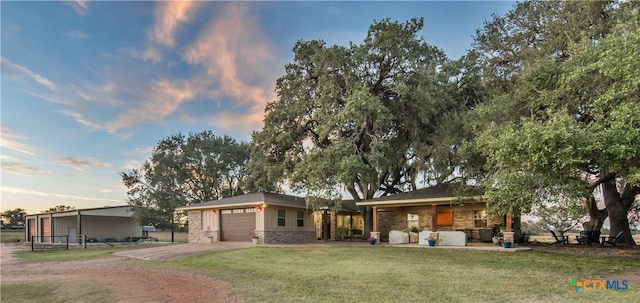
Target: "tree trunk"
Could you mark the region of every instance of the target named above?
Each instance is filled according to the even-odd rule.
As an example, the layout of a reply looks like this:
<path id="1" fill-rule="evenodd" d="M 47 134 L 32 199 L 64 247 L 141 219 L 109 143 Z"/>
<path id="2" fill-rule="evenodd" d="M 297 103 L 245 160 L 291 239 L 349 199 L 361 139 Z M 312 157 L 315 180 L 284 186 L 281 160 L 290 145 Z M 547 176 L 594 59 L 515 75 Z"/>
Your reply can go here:
<path id="1" fill-rule="evenodd" d="M 631 234 L 628 217 L 628 212 L 633 202 L 633 196 L 634 196 L 632 187 L 628 184 L 624 187 L 622 195 L 618 192 L 615 179 L 602 184 L 602 188 L 605 205 L 610 221 L 610 236 L 614 237 L 621 231 L 624 233 L 616 240 L 615 244 L 620 245 L 627 245 L 632 246 L 636 244 Z"/>
<path id="2" fill-rule="evenodd" d="M 371 207 L 359 207 L 360 210 L 363 217 L 364 223 L 363 238 L 365 239 L 369 237 L 371 231 L 373 231 L 373 219 L 372 215 L 373 211 Z"/>
<path id="3" fill-rule="evenodd" d="M 606 218 L 607 218 L 608 214 L 606 209 L 598 209 L 597 202 L 593 196 L 593 190 L 587 193 L 586 201 L 587 207 L 589 214 L 589 221 L 583 223 L 583 229 L 586 231 L 600 231 Z"/>

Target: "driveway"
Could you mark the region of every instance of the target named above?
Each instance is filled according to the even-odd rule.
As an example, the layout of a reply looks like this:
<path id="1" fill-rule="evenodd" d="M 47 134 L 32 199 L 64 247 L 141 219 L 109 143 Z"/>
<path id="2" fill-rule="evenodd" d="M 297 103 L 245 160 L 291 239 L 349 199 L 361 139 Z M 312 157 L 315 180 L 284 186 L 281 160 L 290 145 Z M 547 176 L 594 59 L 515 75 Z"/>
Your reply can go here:
<path id="1" fill-rule="evenodd" d="M 114 253 L 114 255 L 125 257 L 149 260 L 172 260 L 195 255 L 216 251 L 227 250 L 251 247 L 253 244 L 249 242 L 217 242 L 215 243 L 192 243 L 169 245 L 164 245 L 156 247 L 122 251 Z"/>

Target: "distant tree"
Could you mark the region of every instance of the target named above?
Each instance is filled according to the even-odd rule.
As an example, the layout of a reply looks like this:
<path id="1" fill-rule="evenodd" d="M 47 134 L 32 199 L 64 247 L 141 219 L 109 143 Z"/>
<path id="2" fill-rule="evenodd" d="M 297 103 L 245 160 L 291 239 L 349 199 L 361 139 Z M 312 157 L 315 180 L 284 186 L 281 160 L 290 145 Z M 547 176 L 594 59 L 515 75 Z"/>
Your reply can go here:
<path id="1" fill-rule="evenodd" d="M 540 225 L 544 226 L 546 230 L 552 229 L 561 235 L 577 226 L 583 222 L 587 215 L 586 207 L 582 200 L 578 199 L 568 199 L 557 199 L 557 201 L 549 202 L 534 207 L 532 214 L 540 218 Z"/>
<path id="2" fill-rule="evenodd" d="M 12 225 L 24 225 L 25 223 L 25 216 L 27 215 L 25 210 L 21 208 L 16 208 L 12 210 L 7 210 L 1 213 L 0 215 L 6 220 L 7 224 Z"/>
<path id="3" fill-rule="evenodd" d="M 174 212 L 176 207 L 195 204 L 241 194 L 245 175 L 245 165 L 248 160 L 248 145 L 227 136 L 220 137 L 215 135 L 210 130 L 197 133 L 190 133 L 188 138 L 179 133 L 163 139 L 154 147 L 151 159 L 144 162 L 141 168 L 119 173 L 127 190 L 127 203 L 132 206 L 135 218 L 141 225 L 153 225 L 160 228 L 169 228 L 174 226 Z"/>
<path id="4" fill-rule="evenodd" d="M 60 212 L 67 211 L 76 210 L 76 208 L 71 206 L 59 205 L 57 205 L 57 206 L 49 208 L 49 209 L 41 211 L 41 213 L 45 213 Z"/>

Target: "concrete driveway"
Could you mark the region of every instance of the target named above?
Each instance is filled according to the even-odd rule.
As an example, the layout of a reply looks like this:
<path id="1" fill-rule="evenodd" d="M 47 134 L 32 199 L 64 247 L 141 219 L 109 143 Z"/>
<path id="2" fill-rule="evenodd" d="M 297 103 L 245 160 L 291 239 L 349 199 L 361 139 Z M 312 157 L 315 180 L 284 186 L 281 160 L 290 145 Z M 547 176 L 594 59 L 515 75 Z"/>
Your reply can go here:
<path id="1" fill-rule="evenodd" d="M 168 245 L 133 250 L 121 251 L 113 254 L 124 257 L 135 258 L 147 260 L 172 260 L 195 255 L 216 251 L 244 248 L 254 246 L 251 242 L 218 242 L 216 243 L 192 243 Z"/>

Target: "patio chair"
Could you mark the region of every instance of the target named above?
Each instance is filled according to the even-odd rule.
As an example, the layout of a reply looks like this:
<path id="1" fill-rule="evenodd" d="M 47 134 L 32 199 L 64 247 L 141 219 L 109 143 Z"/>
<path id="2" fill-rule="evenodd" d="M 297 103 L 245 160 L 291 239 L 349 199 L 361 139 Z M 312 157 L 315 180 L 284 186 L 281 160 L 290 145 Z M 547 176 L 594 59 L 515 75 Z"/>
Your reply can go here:
<path id="1" fill-rule="evenodd" d="M 618 247 L 617 246 L 615 242 L 619 239 L 618 238 L 623 234 L 623 231 L 621 231 L 614 237 L 609 236 L 607 240 L 606 237 L 602 237 L 601 247 L 602 245 L 603 247 L 606 243 L 607 244 Z"/>
<path id="2" fill-rule="evenodd" d="M 568 241 L 568 236 L 561 236 L 561 238 L 559 238 L 553 230 L 549 230 L 552 235 L 555 239 L 555 242 L 550 244 L 551 245 L 561 243 L 564 245 L 567 245 L 569 240 Z"/>

